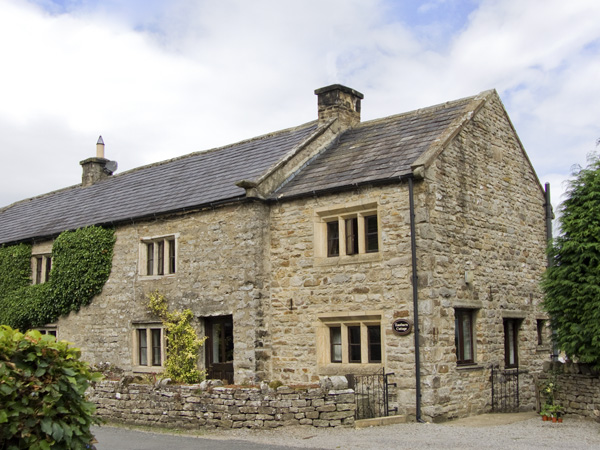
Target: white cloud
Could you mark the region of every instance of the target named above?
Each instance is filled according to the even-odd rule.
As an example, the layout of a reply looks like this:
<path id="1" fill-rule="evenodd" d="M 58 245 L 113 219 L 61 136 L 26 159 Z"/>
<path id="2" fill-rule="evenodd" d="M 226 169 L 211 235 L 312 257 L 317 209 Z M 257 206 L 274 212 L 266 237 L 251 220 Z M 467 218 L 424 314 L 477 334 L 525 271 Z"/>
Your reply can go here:
<path id="1" fill-rule="evenodd" d="M 93 155 L 98 134 L 105 136 L 107 157 L 119 160 L 120 171 L 154 161 L 224 144 L 312 120 L 317 116 L 314 89 L 337 81 L 364 92 L 363 119 L 371 119 L 441 102 L 497 87 L 542 182 L 568 176 L 570 165 L 583 162 L 600 134 L 598 123 L 600 30 L 597 26 L 600 4 L 594 0 L 529 2 L 518 0 L 470 2 L 433 1 L 419 13 L 419 1 L 410 6 L 383 0 L 275 1 L 271 0 L 206 2 L 180 0 L 69 2 L 65 9 L 53 9 L 48 0 L 37 0 L 43 7 L 16 0 L 0 0 L 0 40 L 11 45 L 0 46 L 0 59 L 5 69 L 0 72 L 0 144 L 4 156 L 5 176 L 1 178 L 0 205 L 79 182 L 79 161 Z M 411 27 L 409 18 L 419 19 L 418 26 Z M 451 23 L 443 22 L 452 13 Z"/>

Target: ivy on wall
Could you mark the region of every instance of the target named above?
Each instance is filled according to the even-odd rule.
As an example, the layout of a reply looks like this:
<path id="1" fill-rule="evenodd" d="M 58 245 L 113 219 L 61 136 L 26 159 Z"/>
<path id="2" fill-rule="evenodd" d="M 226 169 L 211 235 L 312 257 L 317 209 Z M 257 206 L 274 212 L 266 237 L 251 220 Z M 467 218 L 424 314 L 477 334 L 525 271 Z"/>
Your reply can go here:
<path id="1" fill-rule="evenodd" d="M 43 284 L 31 285 L 31 246 L 24 244 L 0 248 L 0 323 L 24 330 L 54 322 L 59 316 L 75 311 L 90 303 L 91 299 L 101 291 L 110 274 L 115 238 L 113 229 L 92 226 L 72 231 L 63 232 L 54 242 L 52 252 L 53 261 L 49 281 Z"/>

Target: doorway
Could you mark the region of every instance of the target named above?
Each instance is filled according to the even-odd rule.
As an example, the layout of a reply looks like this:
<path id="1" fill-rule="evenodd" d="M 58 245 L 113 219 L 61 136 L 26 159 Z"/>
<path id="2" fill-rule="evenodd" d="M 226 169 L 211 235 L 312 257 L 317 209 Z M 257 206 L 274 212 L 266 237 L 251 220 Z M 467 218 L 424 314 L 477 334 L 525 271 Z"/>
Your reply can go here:
<path id="1" fill-rule="evenodd" d="M 231 315 L 225 316 L 205 317 L 205 328 L 207 339 L 205 345 L 207 376 L 210 379 L 219 379 L 223 380 L 228 384 L 233 384 L 234 380 L 233 361 L 234 340 L 233 339 L 233 320 Z"/>

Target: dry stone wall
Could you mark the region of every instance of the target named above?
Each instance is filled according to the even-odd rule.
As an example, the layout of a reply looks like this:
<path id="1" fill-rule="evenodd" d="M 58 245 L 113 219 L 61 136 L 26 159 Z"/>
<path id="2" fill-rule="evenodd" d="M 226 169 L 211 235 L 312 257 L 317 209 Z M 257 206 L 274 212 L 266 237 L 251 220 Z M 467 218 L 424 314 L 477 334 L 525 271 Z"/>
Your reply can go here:
<path id="1" fill-rule="evenodd" d="M 211 387 L 207 389 L 201 389 L 201 385 L 173 386 L 158 386 L 143 384 L 132 384 L 124 385 L 118 381 L 104 381 L 97 384 L 88 391 L 88 398 L 97 404 L 97 414 L 108 421 L 136 425 L 193 428 L 203 427 L 210 428 L 273 428 L 285 426 L 302 425 L 318 427 L 327 427 L 350 426 L 354 424 L 355 399 L 353 389 L 327 390 L 319 388 L 291 388 L 283 386 L 276 389 L 247 387 Z"/>
<path id="2" fill-rule="evenodd" d="M 556 362 L 544 364 L 544 372 L 539 375 L 538 384 L 540 388 L 550 381 L 553 381 L 557 386 L 555 393 L 555 403 L 564 407 L 565 414 L 572 416 L 584 418 L 591 418 L 600 421 L 600 372 L 593 369 L 590 365 L 573 363 L 562 363 Z M 544 393 L 539 392 L 540 404 L 544 404 Z"/>

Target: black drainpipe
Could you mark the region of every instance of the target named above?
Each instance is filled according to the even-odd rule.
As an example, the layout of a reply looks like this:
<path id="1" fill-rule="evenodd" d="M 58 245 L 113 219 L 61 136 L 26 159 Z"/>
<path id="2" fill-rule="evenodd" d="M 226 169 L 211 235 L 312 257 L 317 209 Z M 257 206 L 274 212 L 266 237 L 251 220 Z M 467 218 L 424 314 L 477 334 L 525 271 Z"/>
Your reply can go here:
<path id="1" fill-rule="evenodd" d="M 420 348 L 419 344 L 420 338 L 418 304 L 418 285 L 416 247 L 415 224 L 414 194 L 413 187 L 413 177 L 408 178 L 409 196 L 410 222 L 411 246 L 412 272 L 413 303 L 414 318 L 413 316 L 414 325 L 415 366 L 416 388 L 416 418 L 417 422 L 424 422 L 421 417 L 421 392 L 420 369 Z"/>
<path id="2" fill-rule="evenodd" d="M 550 183 L 545 183 L 545 211 L 546 227 L 547 249 L 551 243 L 553 237 L 552 228 L 552 221 L 554 217 L 553 210 L 551 202 L 550 187 Z M 552 329 L 552 352 L 550 356 L 552 361 L 556 362 L 558 361 L 559 353 L 558 346 L 556 340 L 556 331 Z M 547 254 L 547 268 L 552 267 L 554 263 L 552 256 L 549 251 Z"/>

